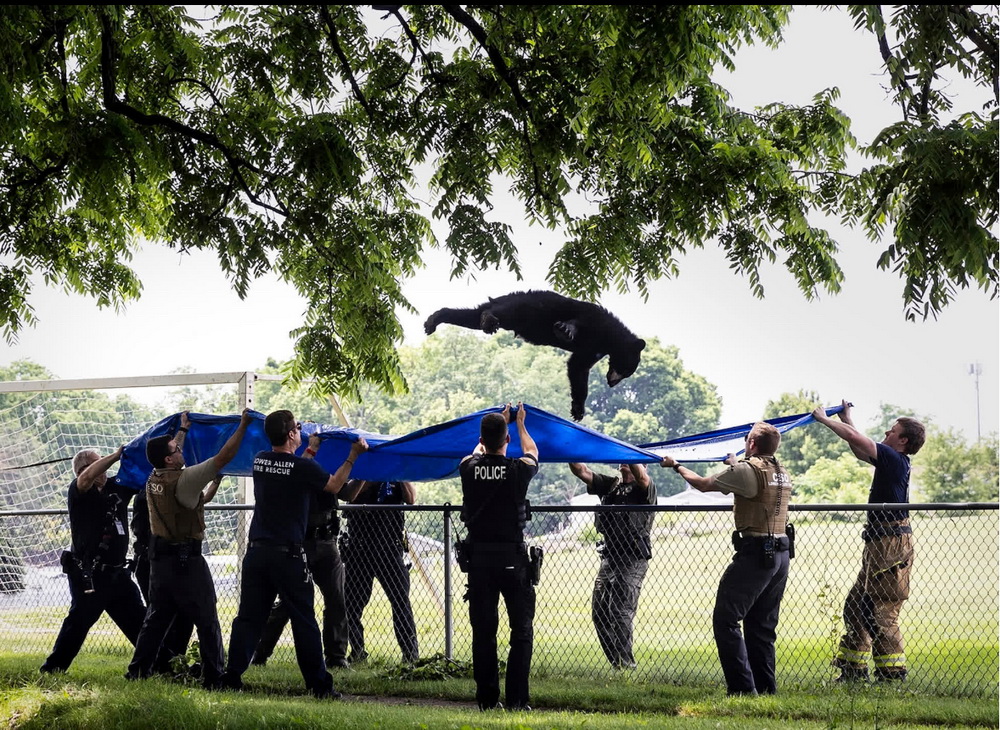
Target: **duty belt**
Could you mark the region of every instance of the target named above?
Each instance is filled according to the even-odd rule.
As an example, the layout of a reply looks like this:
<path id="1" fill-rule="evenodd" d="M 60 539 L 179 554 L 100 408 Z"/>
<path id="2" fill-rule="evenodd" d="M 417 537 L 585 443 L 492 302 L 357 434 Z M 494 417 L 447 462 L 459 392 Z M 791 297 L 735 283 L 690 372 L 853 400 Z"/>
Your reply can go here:
<path id="1" fill-rule="evenodd" d="M 320 525 L 307 528 L 306 535 L 306 539 L 311 540 L 333 540 L 337 537 L 338 531 L 332 525 L 326 524 L 328 525 Z"/>
<path id="2" fill-rule="evenodd" d="M 470 544 L 471 550 L 471 566 L 476 567 L 507 567 L 527 564 L 527 546 L 524 542 L 508 543 L 479 542 Z"/>
<path id="3" fill-rule="evenodd" d="M 879 523 L 875 524 L 866 524 L 863 530 L 862 537 L 863 541 L 867 543 L 877 539 L 899 536 L 907 534 L 912 534 L 912 527 L 906 524 Z"/>
<path id="4" fill-rule="evenodd" d="M 181 541 L 172 541 L 162 537 L 155 535 L 152 538 L 152 546 L 155 552 L 159 554 L 169 554 L 183 552 L 190 554 L 201 554 L 202 546 L 202 541 L 193 539 Z"/>
<path id="5" fill-rule="evenodd" d="M 250 541 L 250 547 L 258 548 L 263 547 L 280 552 L 297 553 L 301 550 L 301 545 L 297 543 L 283 542 L 265 539 L 257 539 Z"/>
<path id="6" fill-rule="evenodd" d="M 763 536 L 744 534 L 735 530 L 732 536 L 733 547 L 737 551 L 745 547 L 756 544 L 763 545 L 764 541 L 771 539 L 773 540 L 773 550 L 776 552 L 783 552 L 789 550 L 789 539 L 784 535 Z"/>

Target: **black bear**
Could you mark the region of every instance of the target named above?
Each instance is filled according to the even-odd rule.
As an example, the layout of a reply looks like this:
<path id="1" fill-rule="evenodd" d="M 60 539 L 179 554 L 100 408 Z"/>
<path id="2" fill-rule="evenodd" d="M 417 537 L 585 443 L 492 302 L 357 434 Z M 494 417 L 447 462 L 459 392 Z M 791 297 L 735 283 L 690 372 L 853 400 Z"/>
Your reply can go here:
<path id="1" fill-rule="evenodd" d="M 442 308 L 428 317 L 425 323 L 425 333 L 432 334 L 440 324 L 451 324 L 492 334 L 501 328 L 510 330 L 528 343 L 557 347 L 572 352 L 568 362 L 568 373 L 571 390 L 571 415 L 576 420 L 583 418 L 588 389 L 588 378 L 591 367 L 605 355 L 609 355 L 608 385 L 613 386 L 634 373 L 638 366 L 645 341 L 637 337 L 616 317 L 599 305 L 569 298 L 550 291 L 524 291 L 493 298 L 477 307 L 464 309 Z"/>

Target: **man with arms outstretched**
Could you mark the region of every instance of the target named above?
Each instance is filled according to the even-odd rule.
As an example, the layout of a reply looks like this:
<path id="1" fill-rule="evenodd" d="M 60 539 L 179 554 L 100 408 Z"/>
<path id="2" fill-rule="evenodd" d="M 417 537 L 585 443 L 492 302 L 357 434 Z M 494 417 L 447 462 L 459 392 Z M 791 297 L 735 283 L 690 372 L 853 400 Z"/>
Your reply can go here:
<path id="1" fill-rule="evenodd" d="M 833 664 L 841 669 L 840 682 L 865 681 L 869 678 L 868 660 L 873 657 L 876 679 L 882 681 L 905 680 L 907 673 L 902 634 L 897 623 L 902 606 L 909 596 L 910 576 L 914 555 L 908 510 L 902 509 L 870 510 L 862 535 L 864 542 L 861 570 L 855 583 L 848 593 L 843 611 L 846 631 L 842 637 Z M 902 417 L 897 419 L 880 444 L 856 429 L 851 418 L 851 404 L 844 400 L 838 422 L 827 416 L 824 408 L 817 408 L 812 414 L 815 420 L 826 426 L 847 443 L 854 455 L 875 467 L 868 504 L 905 503 L 909 501 L 910 456 L 917 453 L 925 442 L 925 428 L 917 419 Z"/>

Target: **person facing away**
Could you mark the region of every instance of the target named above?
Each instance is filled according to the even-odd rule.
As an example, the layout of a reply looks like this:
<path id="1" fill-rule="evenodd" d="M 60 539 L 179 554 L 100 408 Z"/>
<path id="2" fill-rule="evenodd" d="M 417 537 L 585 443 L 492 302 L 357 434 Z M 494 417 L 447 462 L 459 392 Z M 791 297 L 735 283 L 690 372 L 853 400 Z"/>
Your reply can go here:
<path id="1" fill-rule="evenodd" d="M 135 494 L 134 490 L 121 484 L 116 477 L 108 478 L 106 473 L 109 467 L 121 459 L 122 451 L 120 446 L 116 451 L 103 457 L 93 450 L 82 450 L 75 455 L 72 462 L 75 477 L 69 485 L 67 496 L 72 549 L 62 554 L 61 562 L 68 579 L 71 601 L 69 611 L 62 624 L 52 651 L 40 668 L 41 673 L 65 672 L 81 649 L 90 629 L 105 611 L 130 642 L 135 645 L 146 611 L 138 588 L 126 566 L 128 539 L 126 528 L 128 503 Z"/>
<path id="2" fill-rule="evenodd" d="M 898 621 L 901 610 L 910 593 L 910 573 L 915 558 L 908 510 L 902 509 L 869 510 L 862 536 L 864 542 L 861 571 L 846 598 L 843 613 L 846 628 L 832 663 L 841 670 L 840 682 L 865 681 L 869 680 L 869 660 L 873 660 L 876 679 L 880 681 L 900 681 L 907 677 L 907 668 L 903 638 Z M 812 412 L 813 417 L 845 441 L 856 457 L 875 466 L 868 504 L 895 503 L 904 504 L 909 501 L 910 456 L 919 452 L 925 442 L 926 428 L 916 419 L 905 417 L 898 418 L 879 444 L 859 431 L 853 424 L 851 413 L 852 404 L 844 400 L 838 421 L 831 419 L 821 407 Z"/>
<path id="3" fill-rule="evenodd" d="M 517 459 L 505 456 L 509 442 L 510 403 L 499 413 L 487 413 L 481 420 L 479 441 L 472 454 L 464 458 L 459 467 L 463 496 L 461 517 L 468 531 L 467 539 L 470 550 L 468 568 L 468 599 L 473 648 L 473 669 L 478 707 L 482 710 L 501 708 L 497 640 L 499 597 L 503 596 L 510 628 L 510 648 L 507 659 L 505 697 L 510 710 L 529 710 L 529 676 L 533 645 L 533 625 L 536 597 L 529 570 L 528 555 L 523 533 L 527 515 L 526 497 L 528 485 L 538 470 L 538 448 L 525 427 L 526 409 L 518 403 L 516 421 L 523 456 Z"/>
<path id="4" fill-rule="evenodd" d="M 410 569 L 405 559 L 408 547 L 405 529 L 405 514 L 401 511 L 353 510 L 347 513 L 348 531 L 342 538 L 346 580 L 347 622 L 351 653 L 350 664 L 363 663 L 367 658 L 362 615 L 371 598 L 374 582 L 378 581 L 390 604 L 394 633 L 404 663 L 413 664 L 419 657 L 417 634 L 410 598 Z M 355 505 L 415 504 L 416 488 L 408 481 L 386 482 L 351 480 L 343 492 L 344 499 Z"/>
<path id="5" fill-rule="evenodd" d="M 244 408 L 238 426 L 216 455 L 190 467 L 185 467 L 183 446 L 190 423 L 187 411 L 181 414 L 181 426 L 177 434 L 154 437 L 146 442 L 146 455 L 153 469 L 145 487 L 152 535 L 149 547 L 150 567 L 150 600 L 126 679 L 140 679 L 150 676 L 162 644 L 173 622 L 180 615 L 197 628 L 201 657 L 203 686 L 210 689 L 220 688 L 224 666 L 224 652 L 214 584 L 210 569 L 202 554 L 203 541 L 205 537 L 204 505 L 215 496 L 221 479 L 216 476 L 236 456 L 251 419 L 250 410 Z"/>
<path id="6" fill-rule="evenodd" d="M 600 512 L 595 514 L 595 528 L 603 538 L 598 547 L 601 559 L 592 595 L 592 618 L 602 649 L 614 669 L 630 669 L 636 666 L 633 648 L 633 628 L 642 586 L 652 554 L 650 536 L 654 515 L 652 511 Z M 569 463 L 570 471 L 586 484 L 588 494 L 599 495 L 602 505 L 655 505 L 657 501 L 656 488 L 642 464 L 620 464 L 618 477 L 596 473 L 583 464 Z"/>
<path id="7" fill-rule="evenodd" d="M 332 677 L 325 666 L 320 631 L 314 614 L 314 589 L 303 547 L 309 521 L 310 495 L 324 491 L 335 495 L 344 487 L 356 459 L 369 448 L 363 437 L 352 443 L 347 457 L 332 476 L 313 460 L 295 455 L 301 444 L 301 427 L 290 410 L 278 410 L 266 416 L 264 428 L 272 450 L 259 452 L 254 458 L 253 473 L 255 503 L 249 533 L 249 546 L 243 561 L 240 602 L 237 615 L 232 624 L 228 662 L 222 685 L 232 689 L 243 689 L 242 676 L 250 663 L 276 596 L 288 609 L 292 626 L 297 661 L 308 690 L 317 697 L 335 699 L 341 696 L 333 687 Z M 309 451 L 313 457 L 322 445 L 317 434 L 310 436 Z"/>
<path id="8" fill-rule="evenodd" d="M 781 601 L 785 590 L 789 568 L 791 536 L 786 530 L 788 507 L 792 489 L 791 479 L 775 456 L 781 437 L 776 428 L 764 421 L 753 425 L 746 438 L 745 456 L 738 461 L 732 453 L 726 457 L 727 469 L 705 478 L 667 456 L 661 462 L 661 466 L 674 469 L 686 482 L 699 491 L 733 493 L 735 531 L 732 537 L 735 553 L 720 581 L 713 613 L 713 631 L 729 695 L 775 694 L 777 690 L 775 667 L 775 642 Z"/>
<path id="9" fill-rule="evenodd" d="M 340 525 L 338 495 L 324 491 L 310 494 L 309 518 L 303 547 L 310 573 L 323 598 L 323 615 L 322 638 L 326 667 L 348 668 L 349 664 L 346 658 L 348 643 L 347 610 L 345 598 L 345 568 L 338 544 Z M 289 609 L 279 598 L 272 608 L 253 656 L 252 664 L 264 665 L 273 652 L 290 617 Z M 307 449 L 305 453 L 306 458 L 316 455 Z"/>

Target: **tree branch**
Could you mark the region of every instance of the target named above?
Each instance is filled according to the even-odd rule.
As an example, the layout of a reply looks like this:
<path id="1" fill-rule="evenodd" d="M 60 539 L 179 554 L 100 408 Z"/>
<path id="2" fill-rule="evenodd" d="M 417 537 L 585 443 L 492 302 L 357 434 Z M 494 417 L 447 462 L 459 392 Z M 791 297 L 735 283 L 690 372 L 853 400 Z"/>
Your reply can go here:
<path id="1" fill-rule="evenodd" d="M 497 73 L 510 89 L 516 103 L 525 114 L 530 117 L 531 107 L 522 94 L 517 78 L 511 71 L 499 50 L 488 42 L 488 35 L 483 27 L 459 5 L 443 5 L 442 7 L 460 24 L 469 30 L 472 35 L 486 52 L 490 59 Z"/>
<path id="2" fill-rule="evenodd" d="M 340 44 L 332 18 L 326 5 L 320 5 L 320 12 L 326 26 L 328 38 L 333 50 L 340 62 L 342 72 L 349 82 L 354 95 L 370 119 L 374 120 L 374 114 L 357 81 L 349 62 Z"/>
<path id="3" fill-rule="evenodd" d="M 220 152 L 239 182 L 242 189 L 253 203 L 265 209 L 283 216 L 289 215 L 287 206 L 278 201 L 279 208 L 262 200 L 249 186 L 242 173 L 243 168 L 267 178 L 272 175 L 237 156 L 216 136 L 159 114 L 147 114 L 118 99 L 116 92 L 115 69 L 113 54 L 113 30 L 107 13 L 102 10 L 99 14 L 102 26 L 101 42 L 101 71 L 104 105 L 108 111 L 124 116 L 141 125 L 162 127 L 192 140 L 200 142 Z"/>
<path id="4" fill-rule="evenodd" d="M 973 42 L 983 55 L 983 59 L 992 66 L 991 78 L 995 99 L 1000 100 L 1000 84 L 998 84 L 998 75 L 997 60 L 1000 55 L 1000 47 L 993 37 L 983 35 L 978 27 L 974 25 L 975 19 L 971 13 L 968 6 L 948 6 L 948 12 L 963 19 L 968 25 L 966 32 L 967 37 Z"/>

